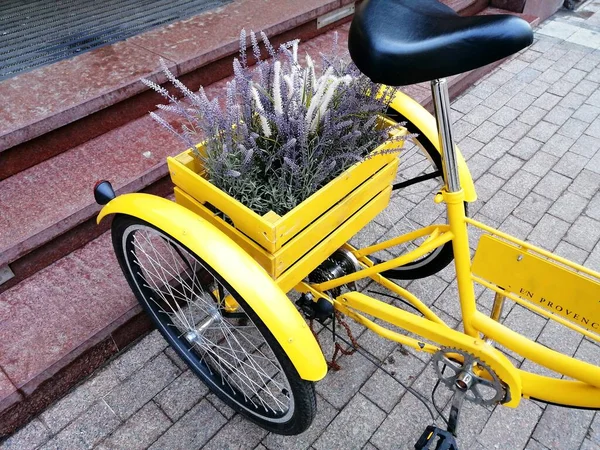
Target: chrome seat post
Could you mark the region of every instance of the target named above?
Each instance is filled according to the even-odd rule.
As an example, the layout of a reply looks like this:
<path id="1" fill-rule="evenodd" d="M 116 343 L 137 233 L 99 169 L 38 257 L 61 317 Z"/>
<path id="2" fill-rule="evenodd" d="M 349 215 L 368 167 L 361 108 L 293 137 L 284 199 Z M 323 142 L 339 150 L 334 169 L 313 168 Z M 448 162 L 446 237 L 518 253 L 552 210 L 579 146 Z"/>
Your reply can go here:
<path id="1" fill-rule="evenodd" d="M 457 192 L 461 189 L 458 170 L 457 157 L 452 137 L 452 127 L 450 115 L 451 110 L 450 105 L 448 87 L 446 79 L 439 79 L 431 81 L 431 88 L 441 148 L 442 150 L 442 163 L 444 175 L 446 182 L 446 190 L 449 192 Z"/>

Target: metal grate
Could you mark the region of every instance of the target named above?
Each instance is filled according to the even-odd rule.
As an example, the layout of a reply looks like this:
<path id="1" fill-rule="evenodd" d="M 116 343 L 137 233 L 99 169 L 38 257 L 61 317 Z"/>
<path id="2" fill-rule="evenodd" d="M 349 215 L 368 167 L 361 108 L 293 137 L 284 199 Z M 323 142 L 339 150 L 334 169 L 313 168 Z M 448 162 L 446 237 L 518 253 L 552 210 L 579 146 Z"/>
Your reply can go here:
<path id="1" fill-rule="evenodd" d="M 101 2 L 85 0 L 0 0 L 0 80 L 92 50 L 134 36 L 150 29 L 181 20 L 229 2 L 225 0 L 105 0 Z"/>

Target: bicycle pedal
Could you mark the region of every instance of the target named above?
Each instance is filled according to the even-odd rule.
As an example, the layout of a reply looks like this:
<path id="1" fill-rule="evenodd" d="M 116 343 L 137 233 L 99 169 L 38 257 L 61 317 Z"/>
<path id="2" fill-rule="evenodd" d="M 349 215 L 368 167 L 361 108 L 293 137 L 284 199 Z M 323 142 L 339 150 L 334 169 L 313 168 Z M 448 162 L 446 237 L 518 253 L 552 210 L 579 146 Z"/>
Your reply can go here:
<path id="1" fill-rule="evenodd" d="M 459 450 L 454 436 L 449 432 L 432 425 L 428 426 L 415 445 L 415 450 L 425 450 L 429 449 L 442 450 Z"/>

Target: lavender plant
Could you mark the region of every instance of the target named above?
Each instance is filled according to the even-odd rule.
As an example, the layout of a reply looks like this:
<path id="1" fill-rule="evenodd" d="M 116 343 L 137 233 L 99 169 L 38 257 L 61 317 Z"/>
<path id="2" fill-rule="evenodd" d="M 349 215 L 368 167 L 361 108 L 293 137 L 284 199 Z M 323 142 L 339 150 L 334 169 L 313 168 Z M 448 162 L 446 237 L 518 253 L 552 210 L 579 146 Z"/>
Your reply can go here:
<path id="1" fill-rule="evenodd" d="M 150 113 L 154 119 L 184 141 L 202 162 L 210 182 L 257 213 L 263 214 L 271 210 L 282 216 L 353 164 L 364 159 L 375 147 L 390 139 L 390 129 L 382 126 L 378 118 L 385 111 L 395 89 L 376 84 L 360 73 L 355 65 L 337 57 L 337 35 L 334 40 L 331 56 L 322 55 L 322 68 L 319 75 L 308 53 L 302 66 L 298 59 L 298 39 L 282 45 L 276 50 L 263 32 L 260 37 L 269 57 L 262 59 L 257 34 L 250 32 L 250 41 L 256 65 L 250 66 L 247 53 L 247 36 L 243 29 L 240 36 L 240 55 L 233 61 L 234 79 L 227 84 L 224 108 L 220 107 L 218 99 L 209 100 L 202 87 L 197 93 L 192 92 L 169 71 L 165 63 L 161 61 L 162 69 L 168 79 L 183 95 L 184 100 L 177 99 L 165 89 L 148 80 L 143 82 L 169 100 L 168 105 L 158 105 L 159 109 L 180 116 L 183 125 L 178 130 L 156 113 Z M 196 150 L 195 144 L 204 139 L 203 151 Z M 401 137 L 391 138 L 398 141 L 397 149 L 402 146 Z"/>

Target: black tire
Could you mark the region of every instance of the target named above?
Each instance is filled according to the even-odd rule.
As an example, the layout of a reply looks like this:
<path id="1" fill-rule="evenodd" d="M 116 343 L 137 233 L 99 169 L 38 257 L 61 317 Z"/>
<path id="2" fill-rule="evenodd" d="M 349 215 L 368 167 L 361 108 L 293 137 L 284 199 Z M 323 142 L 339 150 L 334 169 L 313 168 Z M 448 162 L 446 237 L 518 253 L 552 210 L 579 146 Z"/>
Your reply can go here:
<path id="1" fill-rule="evenodd" d="M 137 218 L 126 215 L 116 215 L 112 225 L 112 240 L 117 259 L 130 286 L 143 308 L 150 316 L 161 333 L 177 353 L 217 396 L 235 410 L 265 429 L 274 433 L 290 435 L 301 433 L 309 427 L 316 414 L 316 398 L 313 383 L 301 379 L 291 361 L 266 326 L 241 295 L 232 288 L 225 278 L 195 254 L 167 233 Z M 224 305 L 229 294 L 240 306 L 234 311 Z"/>
<path id="2" fill-rule="evenodd" d="M 397 122 L 404 122 L 408 132 L 416 136 L 412 140 L 412 148 L 407 140 L 406 149 L 401 152 L 398 173 L 389 207 L 376 219 L 381 225 L 394 228 L 403 227 L 395 235 L 435 223 L 445 223 L 446 219 L 445 206 L 433 203 L 433 196 L 444 186 L 441 156 L 433 144 L 416 125 L 401 114 L 390 107 L 386 113 L 389 118 Z M 399 280 L 408 280 L 422 278 L 435 274 L 447 266 L 453 259 L 452 243 L 448 242 L 418 260 L 381 273 L 386 277 Z M 399 249 L 394 247 L 382 256 L 377 255 L 377 260 L 386 261 L 412 248 L 408 245 Z M 434 174 L 435 178 L 419 181 L 420 177 L 427 174 Z M 393 219 L 386 224 L 384 219 L 391 210 Z M 398 218 L 398 210 L 401 214 L 404 209 L 404 215 Z M 406 186 L 410 182 L 415 183 Z M 415 242 L 410 245 L 419 244 Z"/>

